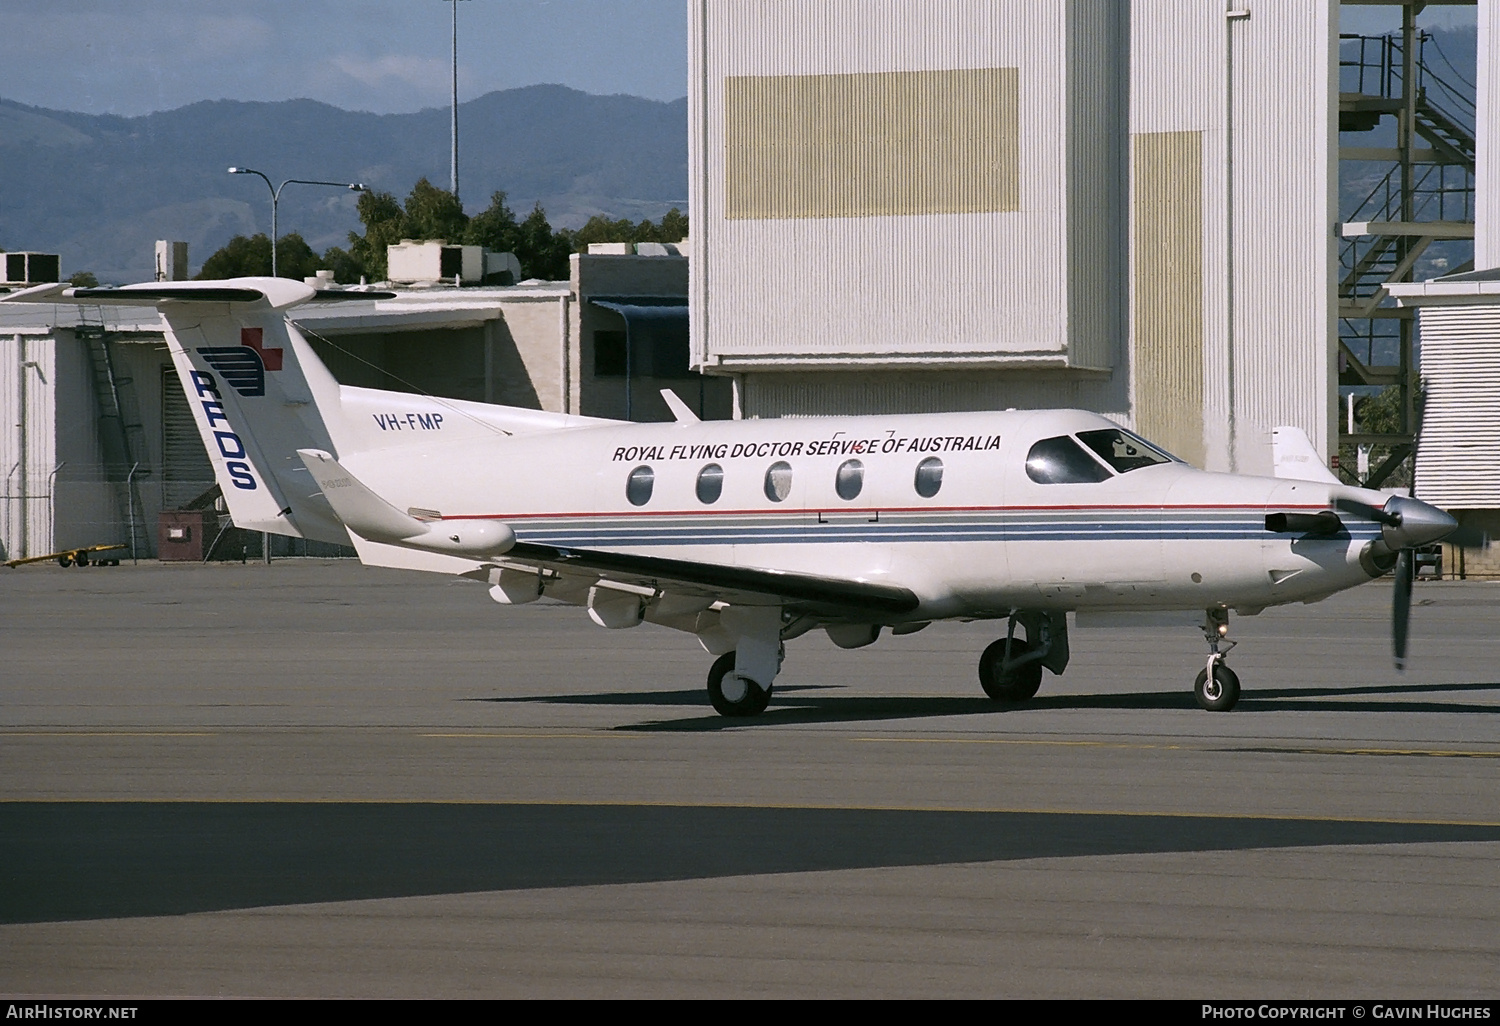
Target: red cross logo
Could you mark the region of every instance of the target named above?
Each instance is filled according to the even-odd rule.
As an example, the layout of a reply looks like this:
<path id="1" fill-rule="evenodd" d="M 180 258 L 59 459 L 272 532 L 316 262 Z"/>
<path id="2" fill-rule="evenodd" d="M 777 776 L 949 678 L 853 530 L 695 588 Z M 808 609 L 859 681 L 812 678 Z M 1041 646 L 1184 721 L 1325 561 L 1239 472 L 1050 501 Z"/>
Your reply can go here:
<path id="1" fill-rule="evenodd" d="M 278 371 L 282 369 L 283 357 L 283 349 L 279 348 L 263 349 L 263 329 L 258 327 L 241 327 L 241 344 L 255 351 L 260 357 L 266 370 L 271 371 Z"/>

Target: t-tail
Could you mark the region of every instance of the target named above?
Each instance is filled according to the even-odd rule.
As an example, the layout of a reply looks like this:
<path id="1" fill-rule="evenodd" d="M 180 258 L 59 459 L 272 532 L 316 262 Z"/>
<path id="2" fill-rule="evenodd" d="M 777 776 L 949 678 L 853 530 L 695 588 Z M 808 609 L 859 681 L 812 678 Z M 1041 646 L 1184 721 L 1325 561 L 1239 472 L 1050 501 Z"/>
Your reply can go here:
<path id="1" fill-rule="evenodd" d="M 392 298 L 391 292 L 319 291 L 298 281 L 260 277 L 215 281 L 150 283 L 112 288 L 76 288 L 61 284 L 39 286 L 6 296 L 0 301 L 157 307 L 166 322 L 166 342 L 234 524 L 245 529 L 344 544 L 365 548 L 331 507 L 298 451 L 318 451 L 339 460 L 360 452 L 429 444 L 435 434 L 447 441 L 521 434 L 602 423 L 588 418 L 421 395 L 339 385 L 286 314 L 310 300 L 366 300 Z"/>

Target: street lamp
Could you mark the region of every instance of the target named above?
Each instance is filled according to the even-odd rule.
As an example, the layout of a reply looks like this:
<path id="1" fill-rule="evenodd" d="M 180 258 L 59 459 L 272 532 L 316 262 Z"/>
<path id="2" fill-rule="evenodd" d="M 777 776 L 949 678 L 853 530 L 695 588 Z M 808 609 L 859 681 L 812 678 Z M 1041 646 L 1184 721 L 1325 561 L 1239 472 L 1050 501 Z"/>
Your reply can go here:
<path id="1" fill-rule="evenodd" d="M 226 170 L 231 174 L 248 174 L 260 177 L 266 184 L 272 195 L 272 217 L 271 250 L 272 276 L 277 276 L 276 246 L 277 240 L 277 214 L 280 194 L 287 184 L 305 184 L 343 188 L 358 192 L 369 192 L 368 187 L 362 183 L 349 183 L 328 181 L 293 179 L 284 180 L 279 186 L 273 186 L 269 178 L 260 171 L 244 167 L 231 166 Z"/>

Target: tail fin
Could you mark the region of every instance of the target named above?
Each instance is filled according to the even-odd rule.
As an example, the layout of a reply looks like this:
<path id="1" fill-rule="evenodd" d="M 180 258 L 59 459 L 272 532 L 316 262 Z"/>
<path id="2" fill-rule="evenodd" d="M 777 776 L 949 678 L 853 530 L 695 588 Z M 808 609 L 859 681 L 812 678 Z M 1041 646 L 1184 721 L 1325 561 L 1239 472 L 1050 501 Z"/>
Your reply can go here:
<path id="1" fill-rule="evenodd" d="M 537 432 L 604 423 L 591 418 L 339 385 L 286 314 L 288 310 L 315 298 L 365 299 L 390 298 L 392 293 L 321 293 L 302 283 L 280 278 L 246 278 L 217 281 L 151 283 L 104 289 L 71 288 L 65 284 L 41 286 L 0 298 L 0 302 L 76 303 L 157 307 L 165 321 L 169 350 L 235 524 L 246 529 L 345 544 L 356 543 L 298 451 L 319 451 L 340 460 L 355 453 L 430 443 L 435 432 L 445 441 Z M 431 551 L 455 551 L 452 547 L 421 545 Z"/>
<path id="2" fill-rule="evenodd" d="M 106 289 L 69 288 L 65 285 L 39 287 L 5 297 L 9 301 L 158 307 L 165 321 L 168 347 L 234 522 L 245 529 L 348 544 L 351 540 L 295 452 L 301 447 L 337 450 L 342 436 L 338 385 L 283 312 L 314 297 L 315 290 L 299 282 L 276 278 L 246 278 L 223 281 L 153 283 Z"/>
<path id="3" fill-rule="evenodd" d="M 175 283 L 171 286 L 137 287 L 142 293 L 166 294 L 157 303 L 166 322 L 169 349 L 235 524 L 246 529 L 347 544 L 351 540 L 295 453 L 300 447 L 339 449 L 339 386 L 297 331 L 287 322 L 284 311 L 313 297 L 315 289 L 286 279 L 242 279 L 229 283 L 259 295 L 244 301 L 221 302 L 194 295 L 212 296 L 223 283 Z"/>

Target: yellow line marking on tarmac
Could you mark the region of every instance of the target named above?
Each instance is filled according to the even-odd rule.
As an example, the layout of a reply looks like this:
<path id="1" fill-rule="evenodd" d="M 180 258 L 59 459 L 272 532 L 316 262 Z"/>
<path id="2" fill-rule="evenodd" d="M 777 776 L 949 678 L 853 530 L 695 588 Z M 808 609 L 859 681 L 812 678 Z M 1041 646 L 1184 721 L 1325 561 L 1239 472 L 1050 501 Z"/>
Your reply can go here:
<path id="1" fill-rule="evenodd" d="M 216 732 L 142 732 L 120 731 L 0 731 L 0 736 L 9 737 L 213 737 L 220 735 Z"/>
<path id="2" fill-rule="evenodd" d="M 982 745 L 1047 746 L 1064 747 L 1084 747 L 1118 749 L 1203 750 L 1199 746 L 1172 744 L 1018 739 L 972 738 L 907 738 L 885 737 L 858 737 L 849 739 L 856 742 L 901 744 L 908 743 Z"/>
<path id="3" fill-rule="evenodd" d="M 1500 820 L 1470 820 L 1372 817 L 1360 816 L 1091 809 L 890 805 L 844 805 L 825 803 L 720 802 L 601 799 L 511 799 L 505 800 L 397 798 L 220 798 L 0 798 L 0 805 L 81 804 L 121 805 L 138 804 L 215 805 L 391 805 L 644 808 L 949 813 L 1190 819 L 1326 823 L 1449 826 L 1500 829 Z"/>
<path id="4" fill-rule="evenodd" d="M 1459 758 L 1500 758 L 1500 751 L 1424 749 L 1351 748 L 1259 745 L 1252 747 L 1230 743 L 1222 745 L 1201 745 L 1017 739 L 859 737 L 850 739 L 857 742 L 903 744 L 921 743 L 928 744 L 993 745 L 1085 747 L 1116 749 L 1205 751 L 1280 754 L 1413 756 Z"/>
<path id="5" fill-rule="evenodd" d="M 540 733 L 457 732 L 453 733 L 421 733 L 416 736 L 427 738 L 463 739 L 472 738 L 529 739 L 567 738 L 578 739 L 607 739 L 630 736 L 604 732 L 594 733 Z"/>

